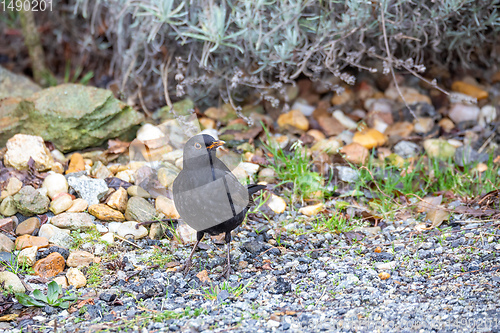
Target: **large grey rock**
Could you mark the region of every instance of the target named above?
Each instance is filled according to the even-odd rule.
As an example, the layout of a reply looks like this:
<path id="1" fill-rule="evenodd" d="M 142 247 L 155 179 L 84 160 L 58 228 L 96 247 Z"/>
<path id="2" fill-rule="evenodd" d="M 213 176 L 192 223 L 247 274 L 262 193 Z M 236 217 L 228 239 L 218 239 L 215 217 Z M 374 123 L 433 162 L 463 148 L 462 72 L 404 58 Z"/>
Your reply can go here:
<path id="1" fill-rule="evenodd" d="M 9 135 L 14 129 L 19 132 L 41 136 L 44 140 L 52 142 L 58 150 L 65 152 L 100 145 L 108 139 L 131 133 L 134 128 L 143 121 L 144 117 L 128 105 L 114 98 L 112 92 L 108 90 L 74 84 L 64 84 L 42 90 L 23 100 L 15 107 L 0 107 L 0 116 L 6 125 L 0 123 L 0 143 L 4 142 L 9 138 L 4 133 L 4 126 Z M 10 102 L 15 104 L 15 100 Z"/>
<path id="2" fill-rule="evenodd" d="M 462 167 L 466 165 L 469 165 L 473 163 L 482 162 L 486 162 L 489 158 L 489 154 L 485 153 L 480 153 L 475 150 L 470 146 L 466 145 L 467 146 L 462 146 L 456 149 L 454 157 L 455 162 L 458 166 Z"/>
<path id="3" fill-rule="evenodd" d="M 135 221 L 142 222 L 151 221 L 155 218 L 157 213 L 155 208 L 145 199 L 140 197 L 131 197 L 128 201 L 126 210 L 125 214 L 125 218 L 130 221 Z"/>
<path id="4" fill-rule="evenodd" d="M 26 98 L 43 89 L 27 77 L 23 75 L 19 75 L 11 72 L 4 68 L 0 66 L 0 100 L 9 97 L 15 97 Z"/>
<path id="5" fill-rule="evenodd" d="M 87 231 L 95 228 L 95 224 L 93 222 L 93 218 L 90 214 L 84 213 L 63 213 L 55 216 L 51 219 L 50 223 L 59 228 L 63 229 Z"/>

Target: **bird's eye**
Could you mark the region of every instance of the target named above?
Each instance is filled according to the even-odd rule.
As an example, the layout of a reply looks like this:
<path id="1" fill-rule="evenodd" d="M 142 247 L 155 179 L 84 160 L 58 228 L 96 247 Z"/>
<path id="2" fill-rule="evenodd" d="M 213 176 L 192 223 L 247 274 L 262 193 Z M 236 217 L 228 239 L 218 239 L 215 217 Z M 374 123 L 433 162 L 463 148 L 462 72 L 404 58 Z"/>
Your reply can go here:
<path id="1" fill-rule="evenodd" d="M 195 143 L 194 147 L 197 149 L 201 149 L 201 144 L 199 143 Z"/>

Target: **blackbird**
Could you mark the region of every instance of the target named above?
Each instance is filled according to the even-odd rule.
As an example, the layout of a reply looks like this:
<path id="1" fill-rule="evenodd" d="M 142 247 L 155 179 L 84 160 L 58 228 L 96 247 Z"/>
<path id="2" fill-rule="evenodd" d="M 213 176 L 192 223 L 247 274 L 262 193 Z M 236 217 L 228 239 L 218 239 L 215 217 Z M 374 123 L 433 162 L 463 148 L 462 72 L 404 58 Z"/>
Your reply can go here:
<path id="1" fill-rule="evenodd" d="M 242 223 L 252 202 L 251 195 L 265 188 L 263 185 L 251 185 L 243 186 L 220 159 L 216 157 L 216 149 L 223 145 L 224 141 L 215 140 L 212 136 L 205 134 L 193 136 L 186 144 L 183 150 L 183 168 L 176 178 L 173 184 L 173 196 L 175 206 L 182 220 L 197 231 L 197 240 L 185 265 L 184 275 L 188 273 L 193 255 L 199 243 L 206 233 L 214 236 L 225 232 L 225 240 L 227 251 L 227 266 L 223 272 L 228 279 L 231 271 L 230 260 L 230 250 L 231 232 Z"/>

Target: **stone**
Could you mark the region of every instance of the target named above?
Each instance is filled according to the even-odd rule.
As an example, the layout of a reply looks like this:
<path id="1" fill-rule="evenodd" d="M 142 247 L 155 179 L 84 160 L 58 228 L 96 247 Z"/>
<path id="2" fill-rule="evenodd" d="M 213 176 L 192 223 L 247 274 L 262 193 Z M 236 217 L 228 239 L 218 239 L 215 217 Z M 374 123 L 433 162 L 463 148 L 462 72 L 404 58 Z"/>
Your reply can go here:
<path id="1" fill-rule="evenodd" d="M 54 281 L 62 288 L 68 288 L 69 286 L 67 280 L 68 279 L 64 276 L 60 276 L 56 277 L 52 280 Z"/>
<path id="2" fill-rule="evenodd" d="M 126 182 L 131 183 L 135 183 L 134 172 L 133 170 L 124 170 L 122 171 L 118 171 L 120 172 L 116 173 L 116 178 L 118 178 Z"/>
<path id="3" fill-rule="evenodd" d="M 312 153 L 313 152 L 323 152 L 328 154 L 329 155 L 333 155 L 337 153 L 338 151 L 342 146 L 342 142 L 336 138 L 333 137 L 328 139 L 324 139 L 315 143 L 311 148 Z"/>
<path id="4" fill-rule="evenodd" d="M 492 105 L 486 105 L 482 107 L 480 111 L 478 124 L 483 128 L 487 125 L 495 121 L 497 117 L 497 114 L 496 107 Z"/>
<path id="5" fill-rule="evenodd" d="M 265 248 L 264 243 L 259 241 L 254 240 L 250 241 L 244 242 L 242 247 L 247 251 L 253 254 L 258 254 L 262 252 Z"/>
<path id="6" fill-rule="evenodd" d="M 452 90 L 457 92 L 462 93 L 475 98 L 478 100 L 487 99 L 488 97 L 488 92 L 474 85 L 467 83 L 463 81 L 456 81 L 451 85 Z"/>
<path id="7" fill-rule="evenodd" d="M 49 210 L 53 212 L 56 215 L 61 213 L 67 210 L 72 206 L 73 202 L 71 195 L 65 193 L 61 193 L 51 201 L 49 206 Z"/>
<path id="8" fill-rule="evenodd" d="M 47 238 L 28 235 L 24 235 L 17 237 L 17 238 L 15 242 L 15 249 L 17 250 L 21 250 L 26 248 L 35 246 L 39 248 L 41 248 L 48 247 L 49 243 Z"/>
<path id="9" fill-rule="evenodd" d="M 13 196 L 15 205 L 18 212 L 26 216 L 31 216 L 45 213 L 48 209 L 50 201 L 46 195 L 42 194 L 40 190 L 36 190 L 33 186 L 24 186 L 18 193 Z"/>
<path id="10" fill-rule="evenodd" d="M 37 171 L 43 171 L 50 170 L 54 162 L 53 158 L 41 137 L 23 134 L 16 134 L 6 142 L 7 150 L 4 157 L 4 162 L 6 166 L 11 166 L 19 170 L 27 170 L 30 158 L 34 159 L 34 166 Z"/>
<path id="11" fill-rule="evenodd" d="M 427 133 L 432 130 L 432 129 L 434 125 L 434 119 L 433 119 L 429 117 L 422 117 L 415 120 L 414 121 L 414 131 L 417 133 L 423 133 L 423 134 Z"/>
<path id="12" fill-rule="evenodd" d="M 323 210 L 324 206 L 322 203 L 319 203 L 315 205 L 311 205 L 303 207 L 302 206 L 299 210 L 299 213 L 308 216 L 314 216 L 316 215 Z"/>
<path id="13" fill-rule="evenodd" d="M 342 124 L 340 121 L 333 117 L 329 116 L 323 116 L 318 119 L 318 121 L 319 125 L 326 135 L 327 136 L 332 136 L 337 135 L 341 133 L 346 129 Z"/>
<path id="14" fill-rule="evenodd" d="M 138 226 L 138 223 L 134 221 L 129 221 L 121 223 L 115 222 L 109 223 L 108 227 L 110 232 L 124 238 L 131 236 L 135 239 L 140 239 L 148 236 L 148 230 L 143 226 Z"/>
<path id="15" fill-rule="evenodd" d="M 114 234 L 111 232 L 107 232 L 109 233 L 104 234 L 100 239 L 105 242 L 109 244 L 114 244 Z"/>
<path id="16" fill-rule="evenodd" d="M 135 185 L 132 185 L 134 186 L 130 186 L 127 190 L 127 192 L 130 196 L 137 197 L 141 197 L 147 199 L 151 197 L 151 195 L 145 190 L 139 186 Z"/>
<path id="17" fill-rule="evenodd" d="M 67 229 L 75 231 L 78 230 L 83 231 L 87 231 L 95 229 L 95 225 L 92 218 L 89 214 L 85 213 L 70 213 L 66 212 L 59 215 L 55 216 L 50 220 L 50 224 L 51 224 L 61 229 Z"/>
<path id="18" fill-rule="evenodd" d="M 346 182 L 351 183 L 355 183 L 359 178 L 359 171 L 356 170 L 347 166 L 335 166 L 335 168 L 338 172 L 338 176 L 340 180 Z"/>
<path id="19" fill-rule="evenodd" d="M 0 219 L 0 229 L 4 231 L 5 232 L 13 232 L 16 228 L 18 219 L 14 216 L 15 217 L 11 217 Z"/>
<path id="20" fill-rule="evenodd" d="M 139 197 L 132 197 L 128 200 L 127 207 L 125 213 L 125 218 L 130 221 L 135 221 L 142 222 L 151 221 L 155 219 L 157 213 L 155 209 L 146 199 Z"/>
<path id="21" fill-rule="evenodd" d="M 180 171 L 179 169 L 172 165 L 168 167 L 162 167 L 159 169 L 157 174 L 158 180 L 163 187 L 171 189 L 173 183 Z"/>
<path id="22" fill-rule="evenodd" d="M 174 219 L 178 219 L 181 217 L 180 216 L 177 211 L 174 203 L 172 199 L 166 197 L 160 196 L 156 198 L 155 203 L 155 207 L 157 212 L 164 214 L 166 218 Z"/>
<path id="23" fill-rule="evenodd" d="M 292 111 L 279 115 L 277 122 L 280 127 L 284 129 L 288 129 L 293 128 L 298 129 L 302 131 L 307 131 L 309 128 L 309 123 L 306 117 L 298 110 L 290 110 Z"/>
<path id="24" fill-rule="evenodd" d="M 78 198 L 74 200 L 73 199 L 72 206 L 65 212 L 70 213 L 76 213 L 83 212 L 88 208 L 88 204 L 86 200 L 79 198 Z"/>
<path id="25" fill-rule="evenodd" d="M 405 138 L 409 137 L 412 133 L 414 129 L 414 125 L 408 122 L 396 122 L 388 127 L 385 131 L 384 134 L 388 136 L 389 137 L 398 137 Z"/>
<path id="26" fill-rule="evenodd" d="M 384 93 L 387 98 L 401 102 L 403 102 L 401 96 L 402 95 L 407 104 L 411 105 L 424 102 L 422 103 L 433 104 L 429 96 L 421 94 L 417 89 L 403 86 L 398 87 L 400 88 L 401 95 L 395 86 L 391 84 L 391 87 L 387 89 Z"/>
<path id="27" fill-rule="evenodd" d="M 73 153 L 70 158 L 70 159 L 67 171 L 66 169 L 66 174 L 76 173 L 78 172 L 85 171 L 85 164 L 83 156 L 79 153 Z"/>
<path id="28" fill-rule="evenodd" d="M 408 158 L 414 157 L 420 154 L 420 147 L 418 144 L 408 141 L 401 141 L 395 145 L 394 148 L 394 153 L 398 155 L 405 159 Z"/>
<path id="29" fill-rule="evenodd" d="M 390 274 L 386 272 L 380 272 L 382 273 L 378 273 L 380 274 L 378 275 L 381 280 L 386 280 L 390 278 Z"/>
<path id="30" fill-rule="evenodd" d="M 67 180 L 66 179 L 63 175 L 55 173 L 50 173 L 44 180 L 42 184 L 42 188 L 44 188 L 47 190 L 47 194 L 51 199 L 53 198 L 60 193 L 68 193 L 68 189 L 69 189 Z"/>
<path id="31" fill-rule="evenodd" d="M 34 94 L 42 89 L 42 88 L 31 80 L 26 76 L 14 73 L 10 71 L 5 68 L 0 66 L 0 100 L 9 97 L 14 97 L 27 98 Z"/>
<path id="32" fill-rule="evenodd" d="M 95 204 L 97 205 L 92 205 L 88 207 L 88 212 L 92 215 L 96 217 L 98 219 L 104 221 L 124 221 L 125 219 L 124 215 L 119 211 L 115 210 L 108 206 L 104 204 Z"/>
<path id="33" fill-rule="evenodd" d="M 87 280 L 82 272 L 77 268 L 71 268 L 67 270 L 66 277 L 69 285 L 73 285 L 76 289 L 84 287 L 87 283 Z"/>
<path id="34" fill-rule="evenodd" d="M 93 179 L 84 175 L 79 177 L 68 177 L 68 184 L 77 192 L 79 196 L 83 199 L 90 205 L 94 205 L 99 203 L 99 197 L 107 193 L 108 189 L 106 182 L 102 179 Z"/>
<path id="35" fill-rule="evenodd" d="M 74 243 L 74 238 L 69 235 L 66 233 L 62 232 L 60 233 L 56 233 L 49 239 L 49 243 L 62 247 L 67 249 L 72 247 Z"/>
<path id="36" fill-rule="evenodd" d="M 337 110 L 333 112 L 332 116 L 340 122 L 343 127 L 349 130 L 356 129 L 357 127 L 357 123 L 350 118 L 345 115 L 342 111 L 338 110 Z"/>
<path id="37" fill-rule="evenodd" d="M 426 152 L 431 158 L 446 159 L 453 157 L 455 154 L 456 148 L 449 143 L 445 140 L 439 139 L 428 139 L 424 141 L 423 145 Z"/>
<path id="38" fill-rule="evenodd" d="M 326 136 L 320 131 L 316 129 L 312 129 L 308 131 L 307 130 L 306 134 L 313 137 L 314 138 L 314 142 L 320 141 L 326 138 Z"/>
<path id="39" fill-rule="evenodd" d="M 24 293 L 27 291 L 26 290 L 22 282 L 19 277 L 15 274 L 11 272 L 7 271 L 2 271 L 4 272 L 0 272 L 0 287 L 4 290 L 8 292 L 19 293 Z"/>
<path id="40" fill-rule="evenodd" d="M 438 123 L 439 126 L 447 133 L 451 132 L 455 127 L 455 124 L 448 118 L 442 118 Z"/>
<path id="41" fill-rule="evenodd" d="M 21 101 L 18 107 L 19 111 L 31 115 L 22 125 L 23 132 L 42 135 L 44 140 L 52 142 L 57 149 L 63 152 L 73 151 L 103 144 L 106 140 L 128 134 L 134 131 L 134 127 L 143 121 L 144 116 L 126 104 L 114 98 L 113 93 L 109 90 L 76 84 L 63 84 L 44 89 L 34 94 L 29 98 Z"/>
<path id="42" fill-rule="evenodd" d="M 86 251 L 80 251 L 79 250 L 71 252 L 65 264 L 69 267 L 81 267 L 88 266 L 93 263 L 95 259 L 94 255 Z"/>
<path id="43" fill-rule="evenodd" d="M 100 161 L 98 161 L 93 164 L 91 169 L 90 172 L 92 176 L 98 179 L 105 179 L 113 176 L 113 173 Z"/>
<path id="44" fill-rule="evenodd" d="M 353 138 L 353 142 L 361 145 L 368 149 L 378 147 L 383 145 L 387 142 L 387 138 L 385 135 L 374 129 L 368 129 L 370 128 L 362 130 L 364 131 L 359 131 L 355 133 Z"/>
<path id="45" fill-rule="evenodd" d="M 468 166 L 475 163 L 487 162 L 489 158 L 489 153 L 479 153 L 470 146 L 466 145 L 467 146 L 462 146 L 457 148 L 454 155 L 454 160 L 456 164 L 460 167 Z"/>
<path id="46" fill-rule="evenodd" d="M 364 164 L 367 160 L 369 156 L 369 150 L 363 146 L 357 143 L 352 143 L 345 146 L 340 149 L 340 152 L 346 160 L 352 163 L 357 164 Z"/>
<path id="47" fill-rule="evenodd" d="M 271 194 L 271 197 L 267 200 L 266 204 L 274 213 L 279 214 L 283 213 L 285 210 L 287 205 L 284 199 L 274 194 Z"/>
<path id="48" fill-rule="evenodd" d="M 43 237 L 49 240 L 56 234 L 60 233 L 64 233 L 68 234 L 71 232 L 68 230 L 64 230 L 57 227 L 49 223 L 44 223 L 40 228 L 38 235 L 39 237 Z"/>
<path id="49" fill-rule="evenodd" d="M 469 105 L 461 104 L 457 103 L 452 105 L 449 111 L 448 116 L 453 122 L 457 124 L 461 122 L 468 121 L 474 122 L 478 121 L 480 111 L 479 107 L 473 105 Z"/>
<path id="50" fill-rule="evenodd" d="M 14 243 L 9 237 L 2 233 L 0 233 L 0 252 L 11 252 L 13 251 L 15 247 Z"/>
<path id="51" fill-rule="evenodd" d="M 111 194 L 106 201 L 106 204 L 112 208 L 124 213 L 127 207 L 128 198 L 128 194 L 126 190 L 124 188 L 120 187 L 117 190 Z"/>
<path id="52" fill-rule="evenodd" d="M 315 107 L 310 105 L 307 101 L 301 98 L 298 98 L 293 104 L 291 108 L 293 110 L 298 110 L 305 116 L 311 116 L 315 109 Z"/>
<path id="53" fill-rule="evenodd" d="M 16 235 L 32 235 L 36 230 L 40 229 L 41 224 L 39 218 L 35 217 L 30 217 L 32 218 L 27 219 L 19 224 L 16 229 Z"/>
<path id="54" fill-rule="evenodd" d="M 196 230 L 192 228 L 188 225 L 184 223 L 179 223 L 177 226 L 176 231 L 179 236 L 179 237 L 183 244 L 187 244 L 196 242 L 197 238 L 197 234 Z"/>
<path id="55" fill-rule="evenodd" d="M 0 205 L 0 214 L 4 216 L 12 216 L 16 214 L 17 213 L 17 209 L 16 207 L 14 198 L 12 196 L 8 196 L 4 199 L 3 199 Z"/>
<path id="56" fill-rule="evenodd" d="M 338 94 L 335 94 L 331 99 L 331 104 L 334 105 L 341 105 L 349 102 L 350 101 L 354 101 L 354 94 L 352 90 L 348 88 L 344 88 L 342 93 Z"/>
<path id="57" fill-rule="evenodd" d="M 384 133 L 389 126 L 389 125 L 382 120 L 378 118 L 375 118 L 373 121 L 373 123 L 372 127 L 376 130 L 382 133 Z"/>
<path id="58" fill-rule="evenodd" d="M 161 223 L 152 223 L 150 227 L 149 236 L 150 239 L 162 239 L 165 234 L 165 229 L 164 231 Z"/>
<path id="59" fill-rule="evenodd" d="M 50 254 L 46 257 L 37 261 L 33 267 L 36 275 L 46 278 L 50 278 L 54 277 L 60 273 L 64 271 L 65 265 L 65 261 L 62 255 L 56 252 Z"/>
<path id="60" fill-rule="evenodd" d="M 15 177 L 10 177 L 6 187 L 7 195 L 11 195 L 10 196 L 14 195 L 20 191 L 23 186 L 23 184 L 19 179 Z"/>
<path id="61" fill-rule="evenodd" d="M 38 250 L 38 247 L 34 246 L 32 247 L 26 248 L 20 251 L 19 255 L 18 256 L 18 260 L 19 262 L 29 266 L 30 267 L 32 267 L 35 263 Z"/>
<path id="62" fill-rule="evenodd" d="M 271 183 L 275 182 L 276 178 L 276 173 L 274 169 L 270 168 L 264 168 L 258 172 L 258 180 L 261 182 Z"/>
<path id="63" fill-rule="evenodd" d="M 203 129 L 214 129 L 216 128 L 216 124 L 214 120 L 206 117 L 203 117 L 199 119 L 200 125 L 201 125 Z"/>

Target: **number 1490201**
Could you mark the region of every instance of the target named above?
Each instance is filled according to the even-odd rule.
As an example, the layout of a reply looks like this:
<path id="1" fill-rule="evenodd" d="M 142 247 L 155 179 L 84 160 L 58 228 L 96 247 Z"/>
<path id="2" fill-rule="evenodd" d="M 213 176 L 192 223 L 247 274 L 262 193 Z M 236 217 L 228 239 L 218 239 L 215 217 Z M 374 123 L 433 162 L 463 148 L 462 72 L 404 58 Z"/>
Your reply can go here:
<path id="1" fill-rule="evenodd" d="M 28 11 L 52 11 L 52 0 L 0 0 L 0 8 L 4 11 L 23 11 L 21 10 Z"/>

